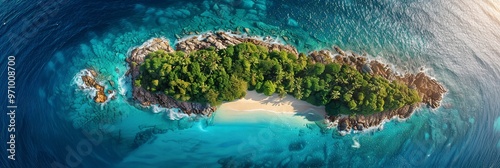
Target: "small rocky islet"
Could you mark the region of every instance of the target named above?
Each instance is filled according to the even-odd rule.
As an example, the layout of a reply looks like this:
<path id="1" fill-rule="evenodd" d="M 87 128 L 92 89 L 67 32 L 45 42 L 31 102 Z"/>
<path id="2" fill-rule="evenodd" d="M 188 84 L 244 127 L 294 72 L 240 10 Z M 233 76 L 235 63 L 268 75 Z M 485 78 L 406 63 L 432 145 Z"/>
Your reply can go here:
<path id="1" fill-rule="evenodd" d="M 332 50 L 323 50 L 310 52 L 307 56 L 316 63 L 321 63 L 325 64 L 331 62 L 352 67 L 361 72 L 380 76 L 390 81 L 398 81 L 412 89 L 416 90 L 421 98 L 421 102 L 391 110 L 387 110 L 367 115 L 354 114 L 341 114 L 324 116 L 330 126 L 336 127 L 338 131 L 347 132 L 353 130 L 357 130 L 361 131 L 371 127 L 379 126 L 386 120 L 394 118 L 408 118 L 416 109 L 422 105 L 432 108 L 438 108 L 446 90 L 440 83 L 428 76 L 423 72 L 419 72 L 415 74 L 407 73 L 400 76 L 387 65 L 375 60 L 368 60 L 366 56 L 361 56 L 351 52 L 346 52 L 337 47 L 333 47 Z M 271 51 L 283 51 L 297 55 L 299 54 L 296 48 L 289 45 L 284 45 L 276 42 L 271 38 L 267 37 L 260 39 L 243 35 L 238 35 L 226 32 L 219 32 L 213 33 L 209 32 L 204 34 L 188 37 L 180 41 L 175 45 L 175 49 L 171 46 L 168 40 L 161 38 L 154 38 L 146 42 L 142 45 L 132 50 L 126 60 L 129 66 L 129 69 L 126 75 L 129 75 L 133 81 L 141 75 L 140 65 L 144 62 L 146 56 L 150 53 L 161 50 L 170 53 L 177 51 L 182 51 L 187 53 L 210 48 L 217 50 L 225 49 L 229 46 L 233 46 L 242 43 L 251 43 L 268 48 Z M 178 108 L 183 112 L 187 114 L 193 114 L 205 116 L 209 116 L 216 111 L 217 107 L 206 103 L 180 101 L 160 92 L 153 93 L 142 87 L 133 85 L 133 98 L 143 106 L 149 106 L 155 104 L 167 108 Z M 88 86 L 95 86 L 98 93 L 94 100 L 98 103 L 106 102 L 104 91 L 89 77 L 82 76 L 82 78 Z M 104 102 L 102 99 L 104 94 Z"/>

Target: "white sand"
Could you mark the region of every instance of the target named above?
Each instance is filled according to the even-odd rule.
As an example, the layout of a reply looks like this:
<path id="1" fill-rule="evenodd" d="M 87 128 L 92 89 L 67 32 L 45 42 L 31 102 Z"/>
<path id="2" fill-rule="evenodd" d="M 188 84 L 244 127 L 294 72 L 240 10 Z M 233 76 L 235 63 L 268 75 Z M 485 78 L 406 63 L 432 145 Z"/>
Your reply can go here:
<path id="1" fill-rule="evenodd" d="M 231 102 L 223 103 L 219 108 L 214 119 L 216 123 L 247 122 L 245 123 L 268 122 L 271 120 L 282 120 L 283 115 L 289 116 L 293 119 L 301 123 L 322 120 L 326 114 L 324 106 L 314 106 L 304 101 L 293 98 L 293 96 L 288 95 L 281 99 L 277 94 L 269 97 L 263 94 L 260 94 L 254 91 L 248 91 L 244 98 Z"/>

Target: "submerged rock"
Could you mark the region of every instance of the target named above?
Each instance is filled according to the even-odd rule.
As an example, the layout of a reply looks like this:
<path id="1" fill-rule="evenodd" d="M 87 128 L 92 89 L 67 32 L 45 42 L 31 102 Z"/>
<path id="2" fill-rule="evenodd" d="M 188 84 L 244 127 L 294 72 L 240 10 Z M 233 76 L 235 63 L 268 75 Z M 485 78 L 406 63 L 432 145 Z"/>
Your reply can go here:
<path id="1" fill-rule="evenodd" d="M 292 160 L 292 159 L 291 157 L 287 157 L 285 158 L 278 163 L 278 167 L 288 167 L 292 166 L 290 164 Z"/>
<path id="2" fill-rule="evenodd" d="M 245 9 L 250 9 L 254 6 L 255 2 L 252 0 L 242 0 L 240 6 L 241 7 Z"/>
<path id="3" fill-rule="evenodd" d="M 266 31 L 275 31 L 279 30 L 279 27 L 267 24 L 263 22 L 262 22 L 258 21 L 260 22 L 255 22 L 254 25 L 256 27 L 259 29 Z"/>
<path id="4" fill-rule="evenodd" d="M 167 130 L 165 129 L 160 129 L 155 126 L 154 127 L 146 129 L 136 134 L 135 137 L 132 147 L 135 148 L 136 148 L 147 142 L 152 139 L 155 134 L 162 134 L 167 132 Z"/>
<path id="5" fill-rule="evenodd" d="M 297 141 L 299 142 L 294 142 L 289 145 L 289 151 L 299 151 L 305 148 L 306 144 L 305 141 Z"/>
<path id="6" fill-rule="evenodd" d="M 245 168 L 249 167 L 253 167 L 255 166 L 251 159 L 250 161 L 251 156 L 245 156 L 241 157 L 229 156 L 231 157 L 222 158 L 217 161 L 217 163 L 221 165 L 221 167 L 226 168 L 245 167 Z"/>
<path id="7" fill-rule="evenodd" d="M 267 10 L 267 8 L 265 4 L 255 4 L 255 6 L 258 10 L 262 10 L 263 11 Z"/>
<path id="8" fill-rule="evenodd" d="M 163 25 L 168 23 L 168 19 L 164 17 L 159 17 L 156 21 L 158 25 Z"/>
<path id="9" fill-rule="evenodd" d="M 115 86 L 115 85 L 114 81 L 110 80 L 108 81 L 110 85 L 110 86 L 114 88 Z"/>
<path id="10" fill-rule="evenodd" d="M 317 157 L 307 156 L 307 158 L 306 156 L 302 162 L 301 162 L 299 167 L 323 167 L 325 162 L 323 159 Z"/>
<path id="11" fill-rule="evenodd" d="M 287 22 L 287 25 L 290 26 L 294 27 L 298 27 L 299 25 L 297 21 L 291 18 L 289 18 Z"/>

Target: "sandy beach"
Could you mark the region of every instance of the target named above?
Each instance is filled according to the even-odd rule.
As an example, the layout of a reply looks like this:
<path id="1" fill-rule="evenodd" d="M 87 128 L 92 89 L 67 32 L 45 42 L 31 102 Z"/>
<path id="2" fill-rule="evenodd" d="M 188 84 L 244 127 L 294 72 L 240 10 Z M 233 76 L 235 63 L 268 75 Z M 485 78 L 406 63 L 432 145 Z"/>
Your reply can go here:
<path id="1" fill-rule="evenodd" d="M 252 91 L 248 91 L 245 97 L 235 101 L 224 103 L 218 108 L 215 118 L 215 122 L 240 122 L 242 121 L 255 123 L 275 117 L 279 115 L 281 116 L 286 115 L 293 117 L 298 120 L 301 120 L 307 122 L 323 120 L 325 115 L 326 115 L 324 106 L 315 106 L 301 100 L 299 100 L 290 95 L 281 98 L 276 94 L 269 96 Z"/>

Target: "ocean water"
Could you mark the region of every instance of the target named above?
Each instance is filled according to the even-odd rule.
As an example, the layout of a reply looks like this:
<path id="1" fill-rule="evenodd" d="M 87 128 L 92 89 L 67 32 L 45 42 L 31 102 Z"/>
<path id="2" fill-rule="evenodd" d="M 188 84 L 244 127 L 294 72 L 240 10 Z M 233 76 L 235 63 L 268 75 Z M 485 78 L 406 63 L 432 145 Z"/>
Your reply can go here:
<path id="1" fill-rule="evenodd" d="M 7 56 L 16 56 L 16 161 L 7 159 L 7 144 L 0 145 L 1 167 L 309 167 L 500 167 L 500 30 L 500 2 L 493 0 L 471 1 L 418 0 L 332 1 L 322 0 L 304 1 L 267 0 L 141 1 L 56 1 L 0 1 L 0 60 L 1 88 L 7 88 Z M 325 130 L 302 116 L 257 111 L 246 119 L 240 119 L 230 122 L 220 119 L 236 111 L 219 111 L 209 118 L 185 116 L 176 109 L 141 108 L 131 100 L 129 79 L 124 75 L 128 67 L 124 61 L 130 49 L 154 37 L 165 37 L 175 44 L 176 36 L 183 37 L 196 32 L 239 30 L 243 32 L 245 27 L 250 29 L 249 35 L 274 37 L 305 52 L 317 49 L 329 49 L 335 45 L 393 64 L 401 71 L 416 72 L 421 68 L 446 86 L 449 92 L 445 96 L 442 107 L 435 110 L 420 108 L 409 120 L 388 122 L 379 130 L 343 136 L 338 135 L 335 130 Z M 98 78 L 107 88 L 115 90 L 117 99 L 101 105 L 92 102 L 91 91 L 79 89 L 78 75 L 86 68 L 93 68 L 101 74 Z M 8 116 L 2 114 L 1 139 L 7 141 Z M 2 111 L 7 111 L 7 90 L 1 89 Z M 141 136 L 144 141 L 134 141 Z"/>

